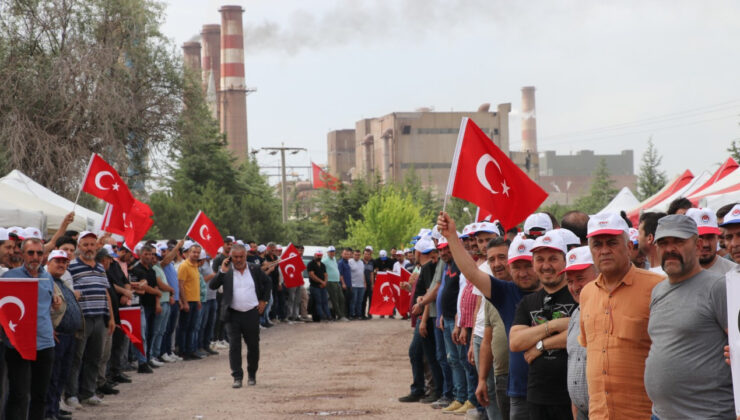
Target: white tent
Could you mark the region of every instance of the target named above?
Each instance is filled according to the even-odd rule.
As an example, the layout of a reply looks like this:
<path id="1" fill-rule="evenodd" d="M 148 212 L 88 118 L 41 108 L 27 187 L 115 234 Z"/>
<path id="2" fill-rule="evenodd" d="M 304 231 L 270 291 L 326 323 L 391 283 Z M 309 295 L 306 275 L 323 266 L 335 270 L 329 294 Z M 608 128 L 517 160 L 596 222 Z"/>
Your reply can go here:
<path id="1" fill-rule="evenodd" d="M 47 229 L 52 232 L 56 232 L 59 228 L 64 218 L 69 212 L 69 211 L 34 196 L 15 189 L 5 184 L 0 183 L 0 195 L 6 203 L 10 203 L 12 208 L 33 211 L 41 211 L 47 218 Z M 80 231 L 88 229 L 86 219 L 76 214 L 74 222 L 67 228 Z"/>
<path id="2" fill-rule="evenodd" d="M 14 170 L 0 180 L 0 184 L 7 186 L 24 193 L 30 195 L 69 212 L 74 209 L 76 216 L 81 217 L 84 221 L 83 230 L 95 230 L 100 227 L 102 219 L 102 215 L 98 213 L 80 206 L 75 206 L 73 202 L 57 194 L 35 181 L 18 170 Z"/>
<path id="3" fill-rule="evenodd" d="M 0 199 L 0 226 L 5 227 L 17 226 L 22 227 L 34 227 L 39 229 L 40 231 L 45 232 L 47 228 L 47 219 L 43 212 L 39 211 L 26 210 L 18 208 L 12 203 Z"/>
<path id="4" fill-rule="evenodd" d="M 706 183 L 711 178 L 712 174 L 708 171 L 705 170 L 700 174 L 692 179 L 689 183 L 682 187 L 666 198 L 652 207 L 644 210 L 646 212 L 667 212 L 669 205 L 675 200 L 682 197 L 688 197 L 697 189 Z"/>
<path id="5" fill-rule="evenodd" d="M 634 195 L 628 187 L 623 187 L 619 192 L 598 214 L 609 212 L 612 213 L 618 213 L 622 211 L 627 211 L 637 206 L 640 202 Z"/>

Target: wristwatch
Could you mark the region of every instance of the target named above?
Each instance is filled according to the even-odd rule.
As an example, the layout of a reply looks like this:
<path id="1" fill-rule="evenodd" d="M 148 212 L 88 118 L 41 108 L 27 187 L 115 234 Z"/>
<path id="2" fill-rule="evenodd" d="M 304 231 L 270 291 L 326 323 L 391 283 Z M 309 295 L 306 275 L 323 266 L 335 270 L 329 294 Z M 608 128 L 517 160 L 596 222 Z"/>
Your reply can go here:
<path id="1" fill-rule="evenodd" d="M 541 352 L 544 352 L 544 345 L 543 340 L 539 340 L 536 344 L 536 349 Z"/>

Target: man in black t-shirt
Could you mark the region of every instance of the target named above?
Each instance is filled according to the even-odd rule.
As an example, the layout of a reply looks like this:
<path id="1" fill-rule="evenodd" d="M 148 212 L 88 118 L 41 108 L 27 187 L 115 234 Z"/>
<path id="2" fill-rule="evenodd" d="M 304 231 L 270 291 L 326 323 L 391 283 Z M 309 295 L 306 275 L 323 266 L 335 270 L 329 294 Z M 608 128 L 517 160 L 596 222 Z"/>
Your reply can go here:
<path id="1" fill-rule="evenodd" d="M 519 304 L 509 335 L 511 351 L 524 351 L 524 357 L 529 365 L 527 397 L 530 419 L 572 419 L 571 403 L 567 389 L 567 330 L 569 318 L 576 308 L 577 304 L 568 290 L 566 279 L 564 275 L 566 246 L 560 235 L 551 231 L 537 238 L 532 249 L 533 257 L 533 268 L 544 288 L 523 298 Z"/>
<path id="2" fill-rule="evenodd" d="M 139 252 L 140 261 L 129 270 L 130 283 L 134 286 L 134 292 L 139 296 L 139 300 L 143 313 L 142 320 L 143 344 L 147 354 L 139 356 L 140 367 L 144 363 L 152 367 L 157 368 L 163 364 L 152 359 L 149 350 L 153 333 L 154 321 L 157 310 L 161 311 L 159 300 L 161 293 L 158 288 L 156 273 L 152 268 L 156 260 L 155 250 L 152 246 L 144 245 Z"/>
<path id="3" fill-rule="evenodd" d="M 316 251 L 314 255 L 314 259 L 308 263 L 307 268 L 310 284 L 309 291 L 314 304 L 314 314 L 319 317 L 313 321 L 323 321 L 327 322 L 332 319 L 328 306 L 328 293 L 326 289 L 328 278 L 325 266 L 321 261 L 323 255 L 323 251 Z"/>

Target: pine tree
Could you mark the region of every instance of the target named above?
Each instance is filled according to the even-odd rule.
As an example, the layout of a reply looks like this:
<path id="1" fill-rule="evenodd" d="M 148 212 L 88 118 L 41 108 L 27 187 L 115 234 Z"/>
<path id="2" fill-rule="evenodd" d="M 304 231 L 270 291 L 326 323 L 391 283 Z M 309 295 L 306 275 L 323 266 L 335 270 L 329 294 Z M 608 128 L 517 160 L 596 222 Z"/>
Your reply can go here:
<path id="1" fill-rule="evenodd" d="M 740 147 L 737 143 L 737 140 L 733 140 L 731 143 L 730 147 L 726 149 L 730 154 L 733 159 L 737 162 L 740 162 Z"/>
<path id="2" fill-rule="evenodd" d="M 640 199 L 643 200 L 653 195 L 666 185 L 667 179 L 665 172 L 659 169 L 663 158 L 659 156 L 651 137 L 648 141 L 648 147 L 643 155 L 637 182 L 637 192 Z"/>
<path id="3" fill-rule="evenodd" d="M 606 160 L 602 158 L 600 161 L 593 174 L 594 179 L 591 185 L 589 194 L 578 199 L 574 207 L 589 214 L 596 213 L 605 207 L 613 198 L 618 192 L 614 185 L 615 181 L 611 177 L 607 167 Z"/>

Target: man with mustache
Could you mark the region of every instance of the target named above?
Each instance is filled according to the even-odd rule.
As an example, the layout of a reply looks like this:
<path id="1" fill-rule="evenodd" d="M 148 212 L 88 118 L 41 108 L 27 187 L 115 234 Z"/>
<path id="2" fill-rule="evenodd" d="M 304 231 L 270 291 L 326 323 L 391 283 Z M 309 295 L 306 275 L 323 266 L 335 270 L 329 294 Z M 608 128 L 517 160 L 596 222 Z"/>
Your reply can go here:
<path id="1" fill-rule="evenodd" d="M 586 349 L 579 344 L 578 339 L 580 332 L 580 306 L 573 313 L 569 322 L 567 334 L 568 371 L 567 376 L 568 390 L 573 406 L 573 412 L 575 420 L 588 420 L 588 393 L 586 373 Z M 566 267 L 564 271 L 567 279 L 568 289 L 576 302 L 580 304 L 580 294 L 585 285 L 595 280 L 598 274 L 593 262 L 591 252 L 588 246 L 571 249 L 566 256 Z"/>
<path id="2" fill-rule="evenodd" d="M 590 419 L 636 419 L 649 418 L 651 414 L 651 403 L 646 393 L 643 378 L 645 361 L 650 348 L 650 338 L 647 331 L 651 290 L 663 279 L 661 275 L 637 268 L 630 261 L 630 244 L 627 223 L 616 213 L 601 213 L 590 218 L 588 226 L 589 246 L 596 266 L 600 272 L 595 281 L 586 285 L 580 293 L 580 344 L 587 349 L 587 371 Z"/>
<path id="3" fill-rule="evenodd" d="M 728 344 L 727 329 L 728 320 L 725 275 L 702 269 L 699 258 L 703 245 L 696 224 L 692 218 L 677 214 L 664 217 L 658 223 L 655 238 L 661 264 L 668 277 L 652 290 L 648 331 L 653 342 L 645 365 L 644 383 L 652 403 L 652 419 L 693 418 L 735 418 L 731 369 L 720 359 L 717 349 Z"/>
<path id="4" fill-rule="evenodd" d="M 694 220 L 697 226 L 702 245 L 699 251 L 699 262 L 702 268 L 723 275 L 729 272 L 735 268 L 737 264 L 727 259 L 721 257 L 717 255 L 720 230 L 717 223 L 717 219 L 716 215 L 712 209 L 706 208 L 699 209 L 695 208 L 691 208 L 687 210 L 686 215 Z"/>

